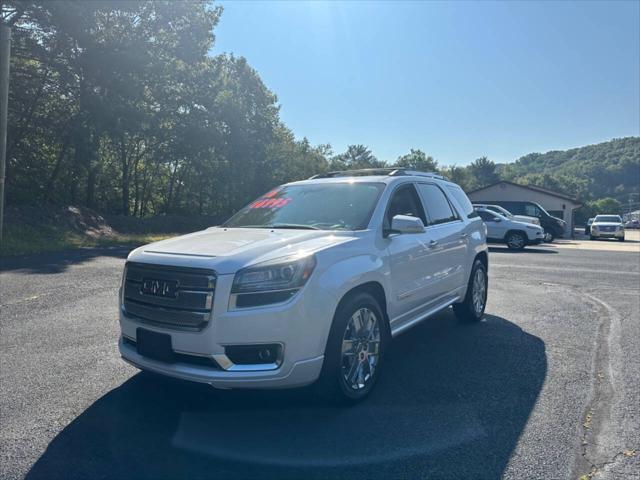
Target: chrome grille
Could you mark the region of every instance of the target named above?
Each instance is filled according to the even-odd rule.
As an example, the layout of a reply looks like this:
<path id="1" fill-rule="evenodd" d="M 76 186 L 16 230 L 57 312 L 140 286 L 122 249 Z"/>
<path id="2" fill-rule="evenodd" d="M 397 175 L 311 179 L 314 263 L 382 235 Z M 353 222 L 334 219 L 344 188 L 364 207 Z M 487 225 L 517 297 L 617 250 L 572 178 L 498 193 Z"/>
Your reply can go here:
<path id="1" fill-rule="evenodd" d="M 192 330 L 200 330 L 205 327 L 210 319 L 215 289 L 216 275 L 212 270 L 127 262 L 123 287 L 123 313 L 127 316 L 146 322 L 169 328 Z"/>

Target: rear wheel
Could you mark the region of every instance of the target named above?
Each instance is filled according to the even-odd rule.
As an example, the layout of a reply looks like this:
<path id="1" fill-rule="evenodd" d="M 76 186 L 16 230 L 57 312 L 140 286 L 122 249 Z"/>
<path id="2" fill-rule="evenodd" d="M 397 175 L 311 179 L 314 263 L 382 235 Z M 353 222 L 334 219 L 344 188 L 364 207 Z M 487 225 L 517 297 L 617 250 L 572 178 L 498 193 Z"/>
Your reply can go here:
<path id="1" fill-rule="evenodd" d="M 465 298 L 463 302 L 453 305 L 453 309 L 456 316 L 461 320 L 469 322 L 476 322 L 482 319 L 486 305 L 488 290 L 488 281 L 487 270 L 484 264 L 478 259 L 476 259 L 471 273 Z"/>
<path id="2" fill-rule="evenodd" d="M 507 245 L 509 249 L 514 250 L 521 250 L 525 247 L 526 243 L 526 239 L 524 234 L 520 232 L 511 232 L 507 234 L 505 240 Z"/>
<path id="3" fill-rule="evenodd" d="M 552 243 L 554 241 L 555 237 L 553 233 L 547 232 L 545 234 L 544 241 L 548 243 Z"/>
<path id="4" fill-rule="evenodd" d="M 388 325 L 378 301 L 370 294 L 365 292 L 356 294 L 342 303 L 335 315 L 325 351 L 324 363 L 320 377 L 315 386 L 317 392 L 326 399 L 336 403 L 355 403 L 365 398 L 373 388 L 379 377 L 390 335 Z"/>

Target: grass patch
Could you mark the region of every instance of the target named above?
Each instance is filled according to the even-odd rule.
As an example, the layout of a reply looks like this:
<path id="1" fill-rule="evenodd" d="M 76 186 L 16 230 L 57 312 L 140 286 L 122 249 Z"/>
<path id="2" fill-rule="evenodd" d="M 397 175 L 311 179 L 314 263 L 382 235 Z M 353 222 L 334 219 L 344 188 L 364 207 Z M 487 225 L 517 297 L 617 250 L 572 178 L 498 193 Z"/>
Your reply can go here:
<path id="1" fill-rule="evenodd" d="M 137 246 L 172 237 L 178 234 L 123 234 L 115 233 L 109 236 L 96 237 L 85 235 L 52 225 L 41 225 L 37 227 L 23 224 L 19 225 L 7 225 L 3 233 L 3 238 L 0 244 L 0 256 L 12 256 L 64 250 L 85 247 L 114 246 L 126 245 Z"/>

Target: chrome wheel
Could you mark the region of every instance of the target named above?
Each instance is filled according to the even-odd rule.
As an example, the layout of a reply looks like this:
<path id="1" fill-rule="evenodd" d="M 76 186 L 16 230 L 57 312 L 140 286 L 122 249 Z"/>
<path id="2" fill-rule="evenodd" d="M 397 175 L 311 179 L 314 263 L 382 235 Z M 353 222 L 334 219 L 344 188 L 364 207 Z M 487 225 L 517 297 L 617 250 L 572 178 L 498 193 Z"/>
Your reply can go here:
<path id="1" fill-rule="evenodd" d="M 360 390 L 366 387 L 373 377 L 379 361 L 381 336 L 379 319 L 371 309 L 364 307 L 358 309 L 349 319 L 342 341 L 342 375 L 347 386 L 353 390 Z"/>
<path id="2" fill-rule="evenodd" d="M 486 299 L 486 278 L 483 269 L 477 269 L 473 280 L 472 289 L 472 298 L 473 306 L 475 313 L 479 316 L 483 311 Z"/>

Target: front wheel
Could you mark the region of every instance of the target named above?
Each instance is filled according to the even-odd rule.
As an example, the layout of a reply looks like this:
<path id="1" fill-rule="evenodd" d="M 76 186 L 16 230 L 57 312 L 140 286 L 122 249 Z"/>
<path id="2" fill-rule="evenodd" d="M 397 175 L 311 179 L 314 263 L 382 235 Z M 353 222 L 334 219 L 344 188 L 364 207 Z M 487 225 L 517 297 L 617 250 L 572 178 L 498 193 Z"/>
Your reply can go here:
<path id="1" fill-rule="evenodd" d="M 319 379 L 315 386 L 317 393 L 334 403 L 355 403 L 365 398 L 373 388 L 379 377 L 390 335 L 387 321 L 377 300 L 370 293 L 363 292 L 350 297 L 340 305 L 335 315 L 327 343 L 322 371 Z"/>
<path id="2" fill-rule="evenodd" d="M 547 232 L 545 234 L 544 241 L 547 243 L 551 243 L 553 242 L 555 238 L 554 234 Z"/>
<path id="3" fill-rule="evenodd" d="M 464 301 L 453 305 L 453 309 L 455 314 L 460 320 L 470 322 L 476 322 L 481 320 L 484 314 L 488 293 L 488 281 L 487 270 L 484 264 L 478 259 L 476 259 L 473 266 L 468 285 L 466 295 Z"/>

